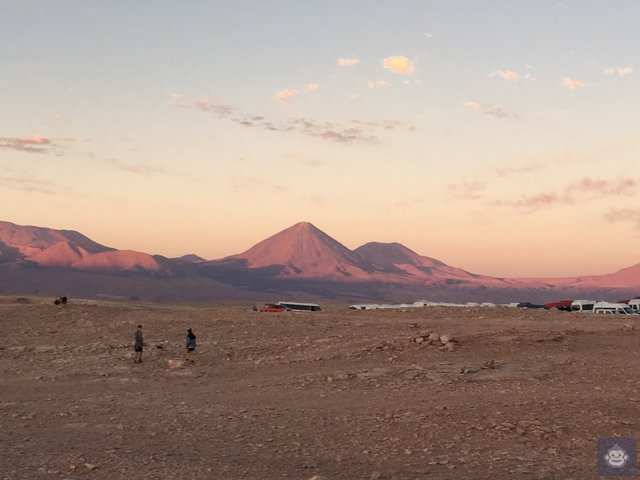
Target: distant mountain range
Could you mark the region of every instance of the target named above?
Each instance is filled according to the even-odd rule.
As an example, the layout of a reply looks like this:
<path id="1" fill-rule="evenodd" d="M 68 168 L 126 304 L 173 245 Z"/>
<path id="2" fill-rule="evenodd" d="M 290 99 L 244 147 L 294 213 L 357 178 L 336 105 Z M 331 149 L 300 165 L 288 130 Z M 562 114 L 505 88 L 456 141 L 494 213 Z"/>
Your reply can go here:
<path id="1" fill-rule="evenodd" d="M 127 250 L 118 250 L 102 245 L 75 231 L 16 225 L 0 221 L 0 293 L 10 293 L 129 298 L 158 301 L 265 300 L 292 298 L 323 299 L 337 301 L 404 301 L 422 299 L 454 301 L 547 301 L 567 297 L 616 298 L 640 294 L 640 263 L 607 275 L 560 278 L 508 279 L 475 274 L 416 253 L 401 244 L 372 242 L 351 250 L 310 223 L 298 223 L 260 242 L 245 252 L 216 260 L 207 260 L 192 254 L 171 258 Z"/>

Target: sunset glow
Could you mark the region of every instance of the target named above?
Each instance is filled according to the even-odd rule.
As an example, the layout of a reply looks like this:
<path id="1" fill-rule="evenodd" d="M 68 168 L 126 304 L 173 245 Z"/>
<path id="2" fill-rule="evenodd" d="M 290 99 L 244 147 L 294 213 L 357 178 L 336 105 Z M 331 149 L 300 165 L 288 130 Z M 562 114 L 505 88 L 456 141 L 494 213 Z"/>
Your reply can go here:
<path id="1" fill-rule="evenodd" d="M 5 1 L 0 26 L 4 52 L 0 80 L 0 193 L 0 220 L 79 231 L 104 245 L 173 257 L 193 253 L 210 260 L 240 253 L 265 238 L 300 221 L 309 221 L 352 249 L 370 241 L 398 242 L 421 254 L 479 274 L 516 277 L 561 276 L 608 273 L 640 262 L 640 191 L 638 123 L 638 55 L 640 6 L 628 1 L 609 6 L 590 0 L 565 0 L 561 2 L 272 2 L 51 2 L 43 1 Z"/>

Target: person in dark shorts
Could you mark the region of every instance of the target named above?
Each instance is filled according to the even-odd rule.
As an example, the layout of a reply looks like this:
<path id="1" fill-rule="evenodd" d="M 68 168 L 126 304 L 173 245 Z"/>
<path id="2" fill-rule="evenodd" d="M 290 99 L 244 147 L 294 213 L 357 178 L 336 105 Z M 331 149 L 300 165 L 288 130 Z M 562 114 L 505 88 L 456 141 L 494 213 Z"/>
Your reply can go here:
<path id="1" fill-rule="evenodd" d="M 191 328 L 189 328 L 188 331 L 186 338 L 187 360 L 188 361 L 194 361 L 190 359 L 190 354 L 195 350 L 196 346 L 196 337 L 193 333 Z"/>
<path id="2" fill-rule="evenodd" d="M 142 326 L 138 324 L 138 327 L 134 335 L 134 353 L 135 351 L 134 363 L 142 363 L 142 355 L 144 342 L 143 341 Z"/>

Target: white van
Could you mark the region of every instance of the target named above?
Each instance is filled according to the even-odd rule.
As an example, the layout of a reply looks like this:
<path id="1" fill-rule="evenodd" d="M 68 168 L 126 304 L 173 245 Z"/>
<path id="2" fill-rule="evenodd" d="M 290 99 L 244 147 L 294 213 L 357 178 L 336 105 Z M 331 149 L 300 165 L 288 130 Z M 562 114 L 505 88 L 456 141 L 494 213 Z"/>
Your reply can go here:
<path id="1" fill-rule="evenodd" d="M 640 298 L 637 298 L 629 300 L 628 304 L 631 309 L 636 313 L 639 313 L 640 315 Z"/>
<path id="2" fill-rule="evenodd" d="M 589 311 L 589 312 L 593 311 L 594 307 L 594 306 L 597 302 L 594 300 L 574 300 L 571 305 L 571 311 Z"/>
<path id="3" fill-rule="evenodd" d="M 627 304 L 621 303 L 598 302 L 594 305 L 593 312 L 597 314 L 608 314 L 629 315 L 633 315 L 634 313 L 632 309 Z"/>

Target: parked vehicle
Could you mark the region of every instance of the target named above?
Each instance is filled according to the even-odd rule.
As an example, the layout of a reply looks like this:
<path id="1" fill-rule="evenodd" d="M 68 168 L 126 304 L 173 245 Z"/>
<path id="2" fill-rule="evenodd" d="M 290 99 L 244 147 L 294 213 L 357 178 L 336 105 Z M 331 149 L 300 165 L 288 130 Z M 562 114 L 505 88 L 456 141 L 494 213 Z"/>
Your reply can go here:
<path id="1" fill-rule="evenodd" d="M 544 308 L 548 310 L 555 309 L 563 311 L 571 311 L 572 309 L 572 305 L 573 301 L 571 300 L 563 300 L 561 301 L 551 302 L 544 304 Z"/>
<path id="2" fill-rule="evenodd" d="M 628 301 L 628 304 L 631 309 L 636 313 L 640 314 L 640 298 L 636 298 Z"/>
<path id="3" fill-rule="evenodd" d="M 545 308 L 545 306 L 540 304 L 535 304 L 528 302 L 521 302 L 517 304 L 517 308 L 537 309 Z"/>
<path id="4" fill-rule="evenodd" d="M 283 312 L 287 310 L 285 307 L 277 304 L 271 303 L 267 303 L 259 310 L 262 312 L 267 312 L 274 313 Z"/>
<path id="5" fill-rule="evenodd" d="M 322 310 L 318 304 L 311 303 L 291 302 L 287 301 L 285 302 L 281 301 L 276 304 L 288 310 L 301 311 L 317 311 Z"/>
<path id="6" fill-rule="evenodd" d="M 571 310 L 574 311 L 593 311 L 594 307 L 594 305 L 598 302 L 595 300 L 574 300 L 571 305 Z"/>
<path id="7" fill-rule="evenodd" d="M 627 304 L 621 303 L 598 302 L 594 305 L 593 312 L 599 314 L 627 315 L 633 315 L 634 311 Z"/>

